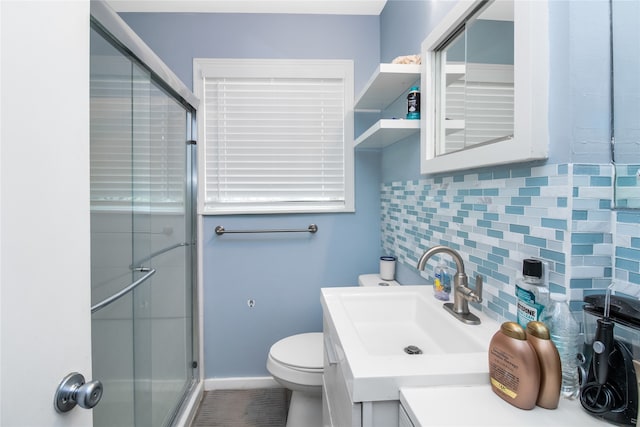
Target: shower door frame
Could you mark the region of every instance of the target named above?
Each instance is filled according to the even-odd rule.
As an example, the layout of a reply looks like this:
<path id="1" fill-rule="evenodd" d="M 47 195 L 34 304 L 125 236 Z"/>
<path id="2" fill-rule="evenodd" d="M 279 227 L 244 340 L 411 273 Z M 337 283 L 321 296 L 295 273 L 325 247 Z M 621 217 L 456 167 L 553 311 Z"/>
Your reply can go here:
<path id="1" fill-rule="evenodd" d="M 193 416 L 194 403 L 198 401 L 202 392 L 202 376 L 200 361 L 202 356 L 200 343 L 201 335 L 200 331 L 198 262 L 197 239 L 198 218 L 196 213 L 197 181 L 197 152 L 195 140 L 197 134 L 196 121 L 196 111 L 200 101 L 141 39 L 125 23 L 104 1 L 91 1 L 91 23 L 100 33 L 138 65 L 150 73 L 151 80 L 184 108 L 186 113 L 186 132 L 185 139 L 186 161 L 186 184 L 189 194 L 185 193 L 185 211 L 189 217 L 185 238 L 188 244 L 185 250 L 190 252 L 190 264 L 185 266 L 189 271 L 191 291 L 191 313 L 192 373 L 191 382 L 178 405 L 171 422 L 173 426 L 178 422 L 183 423 Z"/>

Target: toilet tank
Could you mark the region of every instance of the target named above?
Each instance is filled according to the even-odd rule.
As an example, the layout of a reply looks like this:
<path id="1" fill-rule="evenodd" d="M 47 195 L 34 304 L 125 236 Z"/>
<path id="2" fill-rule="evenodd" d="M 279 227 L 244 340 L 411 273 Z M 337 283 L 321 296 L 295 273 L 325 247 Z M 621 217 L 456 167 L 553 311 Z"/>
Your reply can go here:
<path id="1" fill-rule="evenodd" d="M 400 285 L 397 281 L 393 280 L 382 280 L 378 274 L 367 274 L 358 276 L 358 286 L 398 286 Z"/>

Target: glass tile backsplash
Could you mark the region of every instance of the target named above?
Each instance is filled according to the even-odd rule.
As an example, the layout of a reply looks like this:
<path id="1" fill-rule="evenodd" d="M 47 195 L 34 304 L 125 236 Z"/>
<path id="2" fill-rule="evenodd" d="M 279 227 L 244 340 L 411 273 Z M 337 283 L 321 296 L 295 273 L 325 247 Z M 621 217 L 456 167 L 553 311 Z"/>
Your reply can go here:
<path id="1" fill-rule="evenodd" d="M 382 248 L 384 253 L 398 256 L 398 261 L 414 268 L 420 255 L 431 246 L 442 244 L 458 250 L 465 260 L 466 271 L 472 284 L 477 273 L 485 279 L 484 296 L 487 313 L 499 320 L 515 320 L 515 281 L 521 272 L 522 258 L 533 257 L 544 259 L 549 265 L 551 292 L 570 293 L 573 309 L 580 309 L 583 295 L 607 288 L 614 277 L 624 292 L 640 296 L 640 236 L 638 232 L 640 214 L 632 212 L 616 212 L 611 210 L 612 194 L 612 170 L 610 165 L 574 164 L 556 164 L 540 166 L 501 168 L 494 171 L 429 178 L 412 181 L 384 183 L 381 187 Z M 436 260 L 432 260 L 421 276 L 431 279 Z"/>

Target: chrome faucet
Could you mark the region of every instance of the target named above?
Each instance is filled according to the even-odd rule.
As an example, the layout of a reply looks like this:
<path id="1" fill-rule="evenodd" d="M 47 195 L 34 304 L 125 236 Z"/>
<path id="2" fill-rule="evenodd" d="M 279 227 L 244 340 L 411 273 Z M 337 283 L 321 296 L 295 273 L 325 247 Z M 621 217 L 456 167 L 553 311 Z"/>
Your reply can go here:
<path id="1" fill-rule="evenodd" d="M 417 265 L 418 270 L 423 271 L 428 260 L 434 255 L 440 253 L 445 253 L 450 255 L 456 264 L 457 271 L 454 277 L 453 293 L 454 299 L 454 303 L 446 303 L 442 306 L 459 320 L 468 324 L 480 324 L 480 319 L 469 311 L 468 302 L 473 301 L 478 303 L 482 302 L 482 290 L 483 284 L 481 275 L 476 276 L 475 290 L 468 287 L 468 277 L 465 273 L 464 263 L 458 252 L 446 246 L 440 245 L 431 248 L 424 252 L 420 258 Z"/>

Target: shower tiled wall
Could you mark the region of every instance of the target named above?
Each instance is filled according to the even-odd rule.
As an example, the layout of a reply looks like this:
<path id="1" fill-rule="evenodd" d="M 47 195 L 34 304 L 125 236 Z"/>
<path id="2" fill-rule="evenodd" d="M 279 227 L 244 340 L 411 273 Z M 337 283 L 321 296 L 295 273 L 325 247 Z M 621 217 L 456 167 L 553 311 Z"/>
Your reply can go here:
<path id="1" fill-rule="evenodd" d="M 414 268 L 420 255 L 431 246 L 442 244 L 458 250 L 463 257 L 470 283 L 478 273 L 485 279 L 484 296 L 487 314 L 499 320 L 515 320 L 515 281 L 521 271 L 522 259 L 529 257 L 541 258 L 549 263 L 551 292 L 570 293 L 575 310 L 579 307 L 584 294 L 605 288 L 611 283 L 613 271 L 612 262 L 613 241 L 611 216 L 612 174 L 610 165 L 556 164 L 540 166 L 525 166 L 489 171 L 382 184 L 382 244 L 384 253 L 397 255 L 398 261 Z M 435 259 L 422 274 L 424 278 L 431 278 Z M 640 240 L 633 239 L 632 244 L 636 245 L 634 254 L 640 253 Z"/>
<path id="2" fill-rule="evenodd" d="M 640 180 L 640 164 L 617 164 L 615 173 L 616 177 L 616 193 L 617 205 L 621 207 L 626 207 L 635 209 L 640 208 L 640 187 L 638 184 Z"/>
<path id="3" fill-rule="evenodd" d="M 614 269 L 617 286 L 623 287 L 625 283 L 624 292 L 640 298 L 640 211 L 618 211 L 613 214 L 615 219 L 614 226 Z"/>
<path id="4" fill-rule="evenodd" d="M 617 287 L 623 287 L 625 292 L 640 299 L 640 210 L 621 210 L 614 213 L 614 276 L 616 280 Z M 617 165 L 615 174 L 617 191 L 616 196 L 618 206 L 640 209 L 640 186 L 638 185 L 640 177 L 640 165 L 636 164 Z"/>

